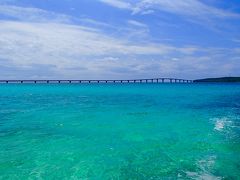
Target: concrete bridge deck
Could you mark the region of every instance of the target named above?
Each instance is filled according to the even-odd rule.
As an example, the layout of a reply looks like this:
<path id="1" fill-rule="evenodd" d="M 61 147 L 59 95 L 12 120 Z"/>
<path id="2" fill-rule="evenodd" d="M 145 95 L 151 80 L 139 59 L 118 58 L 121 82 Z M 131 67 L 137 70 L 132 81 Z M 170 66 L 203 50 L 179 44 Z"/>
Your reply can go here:
<path id="1" fill-rule="evenodd" d="M 35 84 L 39 83 L 43 84 L 47 84 L 51 83 L 53 84 L 70 83 L 68 84 L 72 83 L 76 84 L 77 82 L 78 84 L 85 83 L 193 83 L 193 80 L 180 79 L 172 78 L 155 78 L 151 79 L 140 79 L 122 80 L 0 80 L 0 84 L 6 84 L 10 83 L 19 84 L 28 83 Z"/>

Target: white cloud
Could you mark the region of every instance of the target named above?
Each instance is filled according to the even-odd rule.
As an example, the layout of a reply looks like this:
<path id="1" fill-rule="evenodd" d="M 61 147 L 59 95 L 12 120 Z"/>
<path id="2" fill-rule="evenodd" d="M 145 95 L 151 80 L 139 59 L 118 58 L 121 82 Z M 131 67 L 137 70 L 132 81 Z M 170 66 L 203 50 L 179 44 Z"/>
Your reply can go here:
<path id="1" fill-rule="evenodd" d="M 240 14 L 239 14 L 221 9 L 214 7 L 208 5 L 198 0 L 139 0 L 135 1 L 130 4 L 129 1 L 125 0 L 100 0 L 101 2 L 106 3 L 113 6 L 118 8 L 131 10 L 134 14 L 140 13 L 143 14 L 150 14 L 154 12 L 154 10 L 159 10 L 163 11 L 180 15 L 188 16 L 192 16 L 200 18 L 207 18 L 205 17 L 211 18 L 215 17 L 216 18 L 240 18 Z"/>
<path id="2" fill-rule="evenodd" d="M 33 8 L 27 7 L 29 8 L 16 6 L 8 5 L 0 5 L 0 14 L 5 16 L 7 17 L 14 18 L 18 20 L 24 21 L 39 22 L 43 22 L 50 21 L 66 23 L 71 21 L 72 17 L 65 15 L 43 10 L 38 8 Z"/>
<path id="3" fill-rule="evenodd" d="M 157 55 L 166 54 L 177 51 L 183 52 L 183 50 L 188 51 L 189 48 L 177 48 L 172 46 L 161 44 L 155 44 L 151 43 L 140 45 L 130 41 L 113 38 L 109 36 L 105 35 L 96 29 L 86 27 L 82 26 L 62 24 L 52 23 L 38 23 L 22 22 L 0 21 L 0 35 L 1 51 L 0 56 L 7 54 L 14 59 L 14 55 L 10 53 L 5 53 L 9 50 L 15 50 L 17 54 L 17 52 L 25 52 L 25 51 L 37 53 L 36 51 L 42 52 L 42 54 L 66 56 L 68 54 L 72 56 L 87 56 L 106 55 L 109 53 L 121 55 L 142 55 L 140 54 L 149 55 Z"/>
<path id="4" fill-rule="evenodd" d="M 115 27 L 107 23 L 98 21 L 88 18 L 82 18 L 78 20 L 81 21 L 83 23 L 90 24 L 88 25 L 99 26 L 97 27 L 101 26 L 99 27 L 113 28 L 114 30 Z"/>
<path id="5" fill-rule="evenodd" d="M 132 9 L 132 6 L 129 2 L 120 0 L 99 0 L 102 2 L 112 6 L 115 7 L 122 9 L 130 9 L 128 10 Z"/>
<path id="6" fill-rule="evenodd" d="M 57 73 L 57 77 L 67 77 L 72 78 L 80 77 L 89 78 L 104 77 L 108 76 L 113 78 L 116 77 L 129 77 L 134 75 L 138 77 L 143 76 L 161 76 L 157 73 L 168 75 L 172 75 L 177 72 L 188 63 L 195 62 L 194 58 L 185 58 L 185 56 L 193 55 L 201 49 L 194 47 L 183 47 L 179 48 L 172 46 L 161 44 L 136 44 L 130 41 L 117 39 L 107 36 L 96 30 L 89 29 L 81 26 L 51 23 L 36 23 L 0 21 L 0 62 L 6 66 L 24 69 L 30 69 L 33 67 L 40 67 L 43 72 L 46 67 L 51 68 L 51 72 Z M 170 60 L 177 54 L 181 56 L 177 62 Z M 156 58 L 152 59 L 153 55 Z"/>
<path id="7" fill-rule="evenodd" d="M 115 55 L 116 56 L 125 56 L 152 55 L 160 55 L 169 53 L 178 50 L 173 47 L 159 44 L 150 44 L 138 45 L 126 40 L 121 40 L 109 37 L 97 31 L 80 26 L 62 24 L 46 23 L 36 23 L 0 21 L 0 58 L 2 62 L 7 61 L 15 66 L 27 67 L 35 64 L 52 65 L 62 70 L 67 68 L 78 67 L 83 67 L 87 69 L 93 70 L 95 66 L 93 64 L 102 57 Z"/>
<path id="8" fill-rule="evenodd" d="M 139 45 L 127 40 L 122 40 L 107 36 L 99 31 L 81 26 L 52 23 L 40 23 L 20 22 L 0 21 L 0 65 L 31 72 L 33 78 L 45 78 L 46 73 L 50 73 L 48 78 L 101 78 L 121 78 L 171 76 L 186 77 L 190 75 L 198 78 L 202 74 L 223 75 L 230 72 L 234 72 L 234 69 L 240 65 L 238 60 L 234 60 L 238 53 L 238 49 L 233 52 L 229 50 L 219 50 L 209 49 L 203 50 L 196 47 L 189 46 L 177 48 L 177 47 L 161 44 L 155 44 L 147 43 Z M 228 59 L 229 62 L 221 61 L 225 56 L 223 51 L 231 52 L 231 58 Z M 19 75 L 15 70 L 11 75 L 5 75 L 11 77 L 15 72 L 17 78 Z M 198 56 L 198 52 L 205 54 Z M 179 61 L 170 60 L 174 58 Z M 22 72 L 20 75 L 25 76 Z"/>
<path id="9" fill-rule="evenodd" d="M 140 43 L 127 37 L 112 36 L 96 28 L 91 28 L 81 25 L 71 25 L 73 18 L 62 14 L 58 14 L 35 8 L 27 8 L 12 6 L 0 6 L 0 14 L 18 19 L 21 22 L 13 21 L 0 21 L 0 69 L 2 72 L 4 68 L 12 68 L 14 72 L 5 74 L 6 78 L 10 77 L 14 78 L 19 76 L 19 72 L 14 70 L 31 71 L 31 77 L 28 75 L 24 78 L 46 78 L 88 78 L 119 78 L 171 76 L 186 77 L 190 74 L 196 77 L 200 73 L 225 74 L 232 71 L 239 66 L 239 60 L 237 60 L 239 50 L 230 51 L 221 49 L 221 52 L 216 52 L 211 49 L 209 51 L 195 46 L 189 46 L 177 47 L 168 44 L 154 43 L 146 40 L 144 43 Z M 130 20 L 126 22 L 130 27 L 124 27 L 130 36 L 140 33 L 142 37 L 148 27 L 142 23 L 134 20 Z M 85 18 L 79 21 L 99 27 L 104 27 L 108 28 L 113 26 L 108 24 Z M 112 4 L 114 2 L 116 6 L 127 9 L 133 9 L 131 4 L 119 4 L 120 1 L 104 1 Z M 225 52 L 231 52 L 232 58 L 229 58 L 229 63 L 220 60 L 226 57 Z M 198 56 L 199 51 L 204 55 Z"/>
<path id="10" fill-rule="evenodd" d="M 235 38 L 233 39 L 231 40 L 236 43 L 240 43 L 240 39 Z"/>
<path id="11" fill-rule="evenodd" d="M 136 21 L 131 20 L 125 24 L 125 26 L 109 24 L 109 23 L 98 21 L 97 20 L 85 17 L 79 18 L 73 17 L 69 15 L 62 14 L 41 9 L 37 8 L 23 7 L 8 5 L 0 5 L 0 15 L 2 15 L 8 19 L 10 18 L 16 21 L 27 22 L 32 22 L 51 23 L 74 24 L 80 24 L 80 25 L 89 27 L 98 28 L 97 30 L 100 31 L 108 31 L 108 32 L 112 31 L 112 33 L 116 33 L 129 36 L 131 34 L 135 37 L 139 36 L 144 37 L 146 37 L 148 33 L 147 25 L 144 24 Z M 142 29 L 138 29 L 136 28 L 134 29 L 129 25 L 134 26 L 142 27 Z M 143 28 L 145 28 L 144 32 Z"/>
<path id="12" fill-rule="evenodd" d="M 202 26 L 215 32 L 221 32 L 226 28 L 231 26 L 227 20 L 231 19 L 232 20 L 240 20 L 240 14 L 235 12 L 230 11 L 206 4 L 199 0 L 140 0 L 130 1 L 131 3 L 128 3 L 129 1 L 125 0 L 118 0 L 118 2 L 126 3 L 129 5 L 120 7 L 112 4 L 113 7 L 129 10 L 134 16 L 141 15 L 145 15 L 152 14 L 158 17 L 165 14 L 161 12 L 172 14 L 176 16 L 176 18 L 180 18 L 191 23 L 197 24 Z M 101 2 L 109 4 L 110 3 L 100 0 Z M 115 0 L 109 0 L 111 2 Z"/>
<path id="13" fill-rule="evenodd" d="M 172 1 L 166 0 L 143 0 L 136 4 L 136 5 L 133 10 L 134 13 L 142 12 L 149 9 L 154 8 L 152 9 L 157 9 L 168 12 L 182 15 L 191 16 L 203 17 L 208 16 L 212 16 L 221 18 L 230 17 L 235 17 L 240 18 L 240 15 L 235 13 L 229 12 L 224 10 L 209 6 L 203 3 L 198 0 L 170 0 Z"/>
<path id="14" fill-rule="evenodd" d="M 235 48 L 234 51 L 240 55 L 240 48 Z"/>
<path id="15" fill-rule="evenodd" d="M 132 25 L 144 28 L 148 28 L 149 27 L 145 24 L 135 20 L 128 20 L 128 22 L 131 26 Z"/>

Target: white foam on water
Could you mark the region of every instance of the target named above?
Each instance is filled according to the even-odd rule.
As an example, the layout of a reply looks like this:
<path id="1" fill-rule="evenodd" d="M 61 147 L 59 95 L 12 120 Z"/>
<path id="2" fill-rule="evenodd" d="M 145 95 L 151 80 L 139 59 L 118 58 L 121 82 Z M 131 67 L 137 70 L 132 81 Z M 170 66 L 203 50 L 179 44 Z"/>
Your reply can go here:
<path id="1" fill-rule="evenodd" d="M 216 158 L 215 156 L 211 156 L 204 159 L 200 159 L 202 160 L 197 161 L 197 166 L 199 167 L 200 171 L 198 172 L 193 172 L 187 171 L 186 173 L 187 177 L 191 178 L 192 179 L 196 179 L 213 180 L 220 180 L 223 178 L 214 175 L 214 174 L 211 173 L 211 171 L 213 168 L 215 164 L 215 160 Z"/>
<path id="2" fill-rule="evenodd" d="M 218 131 L 222 131 L 226 128 L 229 127 L 233 127 L 231 126 L 232 122 L 228 117 L 223 117 L 221 118 L 214 118 L 210 119 L 214 122 L 215 127 L 214 125 L 214 130 Z"/>
<path id="3" fill-rule="evenodd" d="M 217 177 L 213 175 L 206 173 L 199 173 L 201 174 L 194 172 L 186 172 L 187 176 L 188 177 L 192 179 L 207 180 L 219 180 L 223 179 L 221 177 Z"/>
<path id="4" fill-rule="evenodd" d="M 218 131 L 222 131 L 222 129 L 223 129 L 225 124 L 224 121 L 220 120 L 217 120 L 215 124 L 215 125 L 214 129 Z"/>

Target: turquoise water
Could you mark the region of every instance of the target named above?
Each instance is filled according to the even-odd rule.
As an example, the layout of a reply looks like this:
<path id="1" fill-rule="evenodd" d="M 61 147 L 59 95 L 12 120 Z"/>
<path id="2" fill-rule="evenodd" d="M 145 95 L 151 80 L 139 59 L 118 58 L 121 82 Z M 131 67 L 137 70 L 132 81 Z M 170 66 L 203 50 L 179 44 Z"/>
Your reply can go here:
<path id="1" fill-rule="evenodd" d="M 240 84 L 138 84 L 110 85 L 48 84 L 24 84 L 0 84 L 0 179 L 238 179 L 240 175 Z"/>

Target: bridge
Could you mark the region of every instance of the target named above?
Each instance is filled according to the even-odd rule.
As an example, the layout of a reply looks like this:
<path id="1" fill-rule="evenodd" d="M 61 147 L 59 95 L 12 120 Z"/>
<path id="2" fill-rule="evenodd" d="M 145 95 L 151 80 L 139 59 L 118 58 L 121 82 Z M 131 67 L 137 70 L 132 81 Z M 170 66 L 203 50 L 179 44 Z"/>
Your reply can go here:
<path id="1" fill-rule="evenodd" d="M 140 79 L 122 80 L 0 80 L 0 84 L 11 84 L 9 83 L 16 84 L 38 84 L 61 84 L 65 83 L 72 84 L 72 83 L 76 84 L 89 83 L 87 84 L 94 83 L 193 83 L 193 80 L 182 79 L 170 78 L 154 78 L 152 79 Z"/>

